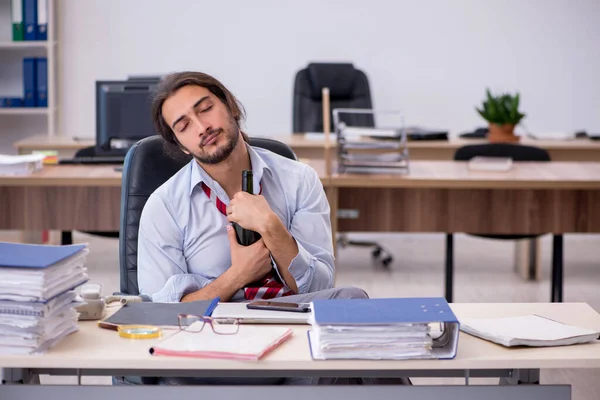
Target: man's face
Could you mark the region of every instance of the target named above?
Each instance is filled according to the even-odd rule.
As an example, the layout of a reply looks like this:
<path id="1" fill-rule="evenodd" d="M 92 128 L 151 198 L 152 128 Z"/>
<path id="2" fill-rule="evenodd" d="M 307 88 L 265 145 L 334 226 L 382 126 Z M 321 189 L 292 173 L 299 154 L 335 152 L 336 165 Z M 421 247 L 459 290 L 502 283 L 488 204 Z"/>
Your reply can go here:
<path id="1" fill-rule="evenodd" d="M 239 139 L 239 126 L 232 117 L 224 104 L 206 88 L 198 86 L 186 86 L 179 89 L 163 103 L 162 114 L 165 121 L 172 129 L 181 146 L 183 151 L 194 156 L 200 163 L 209 164 L 216 164 L 226 159 L 236 146 Z"/>

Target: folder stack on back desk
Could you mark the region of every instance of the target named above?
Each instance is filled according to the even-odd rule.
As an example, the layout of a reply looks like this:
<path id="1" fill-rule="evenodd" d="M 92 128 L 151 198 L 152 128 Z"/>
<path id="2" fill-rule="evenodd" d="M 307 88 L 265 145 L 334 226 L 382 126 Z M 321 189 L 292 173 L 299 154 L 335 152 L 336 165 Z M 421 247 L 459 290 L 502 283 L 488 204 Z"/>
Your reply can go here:
<path id="1" fill-rule="evenodd" d="M 310 322 L 312 326 L 309 336 L 312 358 L 317 359 L 424 359 L 452 358 L 456 355 L 459 327 L 458 322 L 447 302 L 442 298 L 392 298 L 384 299 L 325 300 L 312 302 L 313 315 Z"/>
<path id="2" fill-rule="evenodd" d="M 71 333 L 77 330 L 78 315 L 75 308 L 78 304 L 74 289 L 88 280 L 84 266 L 88 252 L 87 245 L 57 246 L 33 245 L 9 243 L 0 243 L 0 354 L 26 354 L 43 353 Z"/>

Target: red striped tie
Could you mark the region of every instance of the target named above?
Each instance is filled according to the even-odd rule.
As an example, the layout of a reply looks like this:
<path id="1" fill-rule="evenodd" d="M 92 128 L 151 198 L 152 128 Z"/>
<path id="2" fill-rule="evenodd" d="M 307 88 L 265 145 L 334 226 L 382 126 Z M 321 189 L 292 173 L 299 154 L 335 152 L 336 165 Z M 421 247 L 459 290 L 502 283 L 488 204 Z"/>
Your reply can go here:
<path id="1" fill-rule="evenodd" d="M 293 294 L 281 281 L 277 273 L 273 267 L 271 271 L 260 280 L 252 283 L 243 289 L 246 300 L 263 299 L 268 299 L 285 296 Z M 218 210 L 226 217 L 226 206 L 206 184 L 202 181 L 202 188 L 204 192 L 215 205 Z M 261 183 L 259 195 L 262 193 L 262 185 Z"/>

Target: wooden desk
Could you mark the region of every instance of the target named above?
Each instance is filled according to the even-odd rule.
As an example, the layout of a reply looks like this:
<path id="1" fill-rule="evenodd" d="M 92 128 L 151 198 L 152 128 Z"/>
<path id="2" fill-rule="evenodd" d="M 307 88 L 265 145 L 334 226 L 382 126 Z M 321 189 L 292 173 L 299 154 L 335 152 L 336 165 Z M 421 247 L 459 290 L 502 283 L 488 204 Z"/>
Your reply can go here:
<path id="1" fill-rule="evenodd" d="M 521 143 L 540 147 L 548 150 L 553 161 L 600 161 L 600 141 L 594 141 L 587 139 L 561 140 L 538 140 L 523 138 Z M 91 138 L 76 140 L 66 137 L 34 136 L 15 142 L 14 146 L 20 154 L 27 154 L 34 150 L 57 150 L 62 157 L 71 157 L 78 149 L 95 145 L 95 139 Z M 411 160 L 452 160 L 455 150 L 464 145 L 486 143 L 486 139 L 471 139 L 453 138 L 447 141 L 412 141 L 408 144 Z M 335 160 L 335 140 L 326 146 L 323 139 L 313 135 L 297 134 L 284 134 L 270 137 L 288 143 L 300 158 L 319 159 L 324 159 L 326 147 Z"/>
<path id="2" fill-rule="evenodd" d="M 338 219 L 337 231 L 462 232 L 489 234 L 588 233 L 600 233 L 600 163 L 553 162 L 549 163 L 514 163 L 512 171 L 505 173 L 490 173 L 468 171 L 466 162 L 440 161 L 412 161 L 409 175 L 367 175 L 335 174 L 331 176 L 329 190 L 333 197 L 330 202 L 333 213 L 343 210 L 354 210 L 358 217 L 351 219 Z"/>
<path id="3" fill-rule="evenodd" d="M 304 376 L 327 377 L 333 376 L 392 377 L 402 376 L 417 377 L 500 377 L 503 383 L 516 384 L 518 379 L 528 375 L 531 383 L 539 379 L 539 371 L 543 369 L 600 369 L 600 342 L 570 346 L 541 348 L 508 348 L 462 333 L 459 338 L 457 357 L 451 360 L 335 360 L 315 361 L 311 359 L 307 337 L 308 326 L 293 326 L 293 337 L 258 362 L 149 355 L 149 348 L 162 339 L 134 340 L 120 338 L 116 332 L 98 328 L 95 322 L 81 322 L 79 331 L 66 338 L 43 355 L 0 355 L 0 366 L 13 370 L 5 371 L 5 376 L 23 376 L 23 369 L 29 369 L 30 374 L 111 375 L 155 376 L 256 377 L 283 377 Z M 536 314 L 561 322 L 600 331 L 600 315 L 586 304 L 580 303 L 545 304 L 541 303 L 518 303 L 496 304 L 450 304 L 459 320 L 471 317 L 498 317 Z M 406 398 L 433 398 L 416 395 L 430 385 L 410 387 L 414 395 Z M 462 387 L 468 392 L 475 385 Z M 483 398 L 457 396 L 451 398 Z M 545 385 L 534 385 L 541 390 Z M 166 335 L 172 335 L 172 331 L 165 331 Z M 137 389 L 129 387 L 131 393 Z"/>
<path id="4" fill-rule="evenodd" d="M 61 165 L 59 166 L 44 166 L 43 170 L 26 177 L 12 177 L 0 176 L 0 229 L 13 230 L 50 230 L 119 231 L 121 180 L 121 172 L 116 172 L 114 166 L 99 165 L 91 166 Z"/>
<path id="5" fill-rule="evenodd" d="M 310 165 L 319 173 L 330 203 L 333 237 L 339 232 L 461 232 L 495 234 L 582 233 L 600 233 L 600 163 L 563 163 L 516 164 L 510 173 L 477 173 L 467 171 L 465 163 L 446 161 L 412 161 L 409 175 L 326 175 L 324 160 L 309 160 Z M 60 165 L 44 167 L 44 170 L 27 177 L 0 177 L 0 229 L 23 230 L 50 230 L 119 231 L 121 174 L 111 166 L 88 166 Z M 529 277 L 528 263 L 516 263 L 525 266 L 520 269 L 522 277 Z M 526 250 L 519 250 L 516 255 L 519 260 Z M 540 274 L 538 262 L 535 275 Z"/>

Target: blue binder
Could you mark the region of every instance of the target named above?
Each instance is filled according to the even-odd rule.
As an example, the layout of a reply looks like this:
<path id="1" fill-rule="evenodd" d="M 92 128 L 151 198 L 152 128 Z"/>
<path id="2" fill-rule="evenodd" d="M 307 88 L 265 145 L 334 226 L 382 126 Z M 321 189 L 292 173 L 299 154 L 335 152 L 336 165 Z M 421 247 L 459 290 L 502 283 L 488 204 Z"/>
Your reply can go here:
<path id="1" fill-rule="evenodd" d="M 28 57 L 23 59 L 23 77 L 24 95 L 24 99 L 23 103 L 24 107 L 35 107 L 36 105 L 37 76 L 36 71 L 36 59 L 32 57 Z"/>
<path id="2" fill-rule="evenodd" d="M 387 298 L 365 299 L 342 299 L 318 300 L 311 303 L 315 325 L 342 325 L 346 326 L 359 325 L 389 325 L 411 323 L 442 323 L 443 329 L 440 336 L 434 339 L 434 344 L 431 358 L 442 359 L 455 358 L 457 350 L 460 324 L 445 298 Z"/>
<path id="3" fill-rule="evenodd" d="M 67 245 L 63 246 L 41 245 L 0 242 L 0 267 L 29 268 L 47 268 L 65 259 L 74 255 L 85 248 L 87 245 Z"/>
<path id="4" fill-rule="evenodd" d="M 47 99 L 48 92 L 47 69 L 47 58 L 40 57 L 36 59 L 36 73 L 37 77 L 36 82 L 36 107 L 48 107 L 48 97 Z"/>
<path id="5" fill-rule="evenodd" d="M 0 108 L 5 108 L 22 107 L 23 105 L 23 101 L 21 98 L 9 97 L 0 97 Z"/>
<path id="6" fill-rule="evenodd" d="M 24 40 L 29 41 L 36 40 L 37 36 L 38 25 L 38 15 L 37 0 L 23 0 L 23 14 L 24 36 Z"/>
<path id="7" fill-rule="evenodd" d="M 36 36 L 36 40 L 45 41 L 47 40 L 48 14 L 48 0 L 37 0 L 37 23 Z"/>

